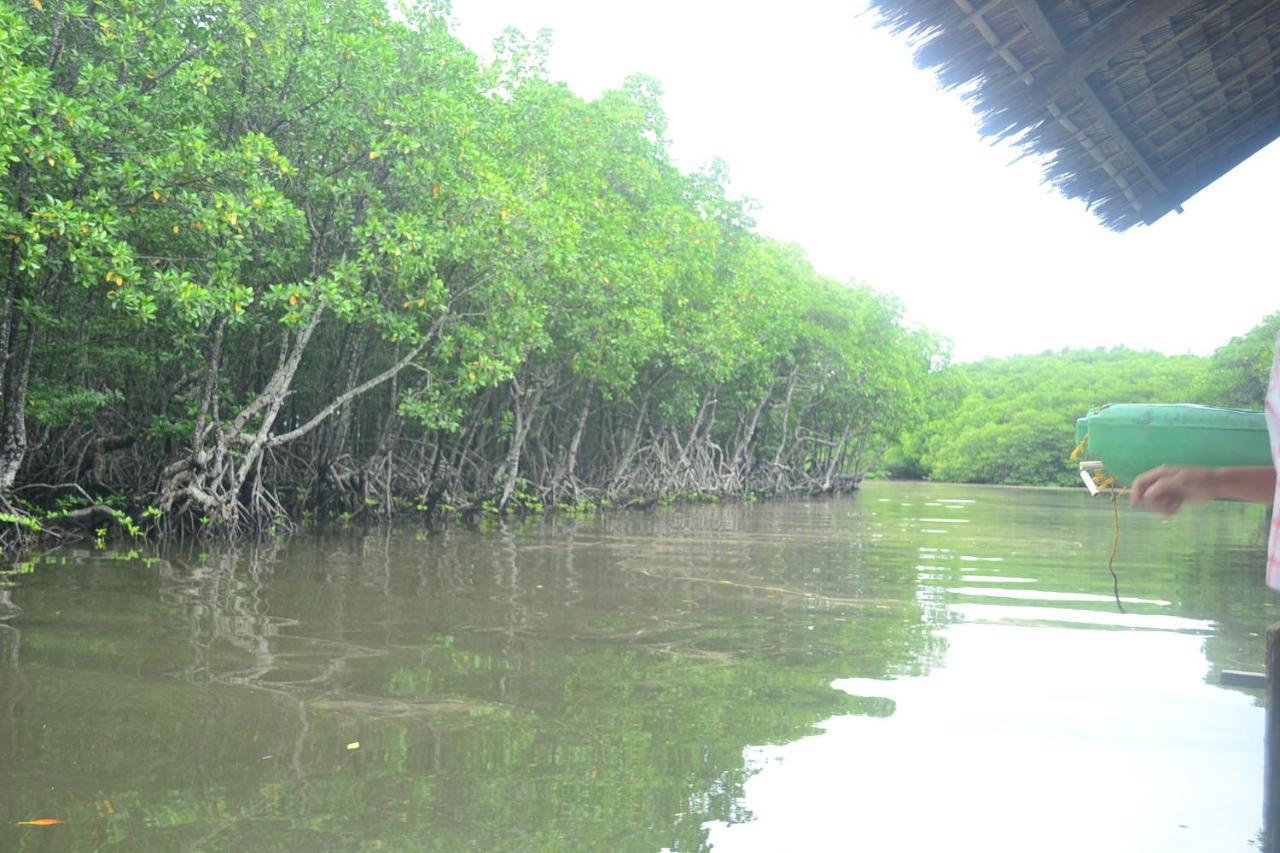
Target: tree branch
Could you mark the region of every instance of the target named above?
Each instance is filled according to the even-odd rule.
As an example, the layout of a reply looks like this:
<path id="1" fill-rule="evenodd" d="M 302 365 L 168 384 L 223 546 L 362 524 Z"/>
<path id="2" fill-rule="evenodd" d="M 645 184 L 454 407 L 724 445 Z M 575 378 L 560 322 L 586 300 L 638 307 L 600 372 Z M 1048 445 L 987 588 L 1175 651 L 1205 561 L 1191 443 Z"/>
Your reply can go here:
<path id="1" fill-rule="evenodd" d="M 344 404 L 390 379 L 402 370 L 426 348 L 428 341 L 423 341 L 399 361 L 382 373 L 341 395 L 329 404 L 306 423 L 291 431 L 272 437 L 266 444 L 266 448 L 274 448 L 294 440 L 309 432 L 334 413 Z"/>

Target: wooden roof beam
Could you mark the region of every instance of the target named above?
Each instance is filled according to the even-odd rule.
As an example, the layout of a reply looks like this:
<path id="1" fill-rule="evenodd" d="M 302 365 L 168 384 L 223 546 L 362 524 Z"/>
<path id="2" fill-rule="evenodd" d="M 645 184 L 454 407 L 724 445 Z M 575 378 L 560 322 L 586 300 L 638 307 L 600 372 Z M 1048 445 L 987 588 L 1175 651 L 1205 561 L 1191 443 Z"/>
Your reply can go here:
<path id="1" fill-rule="evenodd" d="M 1141 211 L 1143 206 L 1139 196 L 1120 170 L 1110 159 L 1089 137 L 1084 128 L 1078 126 L 1051 100 L 1047 106 L 1048 110 L 1067 132 L 1087 151 L 1118 186 L 1136 211 Z M 981 36 L 998 56 L 1002 58 L 1015 74 L 1029 86 L 1035 82 L 1032 71 L 1038 71 L 1041 66 L 1029 70 L 1009 49 L 1001 49 L 999 38 L 981 13 L 996 4 L 990 1 L 981 9 L 975 8 L 969 0 L 953 0 L 966 16 L 964 23 L 973 24 Z M 1053 33 L 1053 44 L 1062 46 L 1051 26 L 1048 31 Z M 1031 32 L 1028 24 L 1020 33 Z"/>
<path id="2" fill-rule="evenodd" d="M 1104 35 L 1123 30 L 1133 35 L 1122 35 L 1121 46 L 1150 30 L 1155 25 L 1168 19 L 1168 7 L 1186 4 L 1186 0 L 1143 0 L 1109 20 L 1097 38 L 1084 45 L 1075 56 L 1069 54 L 1066 46 L 1036 0 L 1011 0 L 1050 58 L 1062 63 L 1059 73 L 1049 76 L 1048 81 L 1063 80 L 1065 86 L 1076 90 L 1092 114 L 1141 172 L 1157 195 L 1165 195 L 1167 187 L 1100 99 L 1085 77 L 1087 70 L 1077 77 L 1062 78 L 1061 69 L 1072 69 L 1083 55 L 1096 53 Z M 1157 24 L 1148 24 L 1151 7 L 1161 8 Z M 1031 88 L 1033 93 L 1046 84 L 1038 80 Z M 1106 62 L 1118 47 L 1105 57 L 1097 61 L 1098 65 Z M 1035 102 L 1049 104 L 1056 96 Z"/>
<path id="3" fill-rule="evenodd" d="M 1166 22 L 1173 16 L 1193 5 L 1199 0 L 1134 0 L 1128 7 L 1107 19 L 1087 32 L 1068 48 L 1058 41 L 1062 54 L 1062 61 L 1057 70 L 1044 76 L 1031 87 L 1029 94 L 1034 103 L 1045 104 L 1066 93 L 1089 74 L 1106 63 L 1129 44 Z M 1045 25 L 1052 27 L 1035 0 L 1012 0 L 1025 15 L 1024 7 L 1035 7 L 1031 15 L 1043 19 Z M 1028 19 L 1028 25 L 1034 27 Z"/>
<path id="4" fill-rule="evenodd" d="M 1066 55 L 1066 49 L 1056 30 L 1046 16 L 1036 0 L 1011 0 L 1011 4 L 1015 7 L 1052 62 L 1056 64 L 1061 64 Z"/>
<path id="5" fill-rule="evenodd" d="M 1147 160 L 1138 150 L 1133 142 L 1100 100 L 1090 84 L 1082 79 L 1077 87 L 1082 100 L 1119 146 L 1137 166 L 1157 194 L 1163 196 L 1167 191 L 1167 187 L 1163 181 L 1155 172 Z"/>
<path id="6" fill-rule="evenodd" d="M 1030 83 L 1032 79 L 1030 74 L 1007 45 L 1002 46 L 999 38 L 983 15 L 1004 0 L 991 0 L 980 7 L 976 7 L 968 0 L 954 0 L 955 4 L 966 15 L 961 25 L 972 24 L 996 55 L 1005 61 L 1024 82 Z"/>

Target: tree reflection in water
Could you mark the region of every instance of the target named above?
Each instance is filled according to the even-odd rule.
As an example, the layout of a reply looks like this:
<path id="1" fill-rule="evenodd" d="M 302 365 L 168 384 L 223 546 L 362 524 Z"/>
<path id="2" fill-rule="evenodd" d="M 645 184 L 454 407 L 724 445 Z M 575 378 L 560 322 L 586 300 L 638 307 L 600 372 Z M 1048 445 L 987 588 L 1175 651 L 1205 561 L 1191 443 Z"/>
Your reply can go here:
<path id="1" fill-rule="evenodd" d="M 833 680 L 928 676 L 948 653 L 941 632 L 993 578 L 1034 579 L 1033 589 L 1109 593 L 1104 567 L 1080 540 L 1102 517 L 1073 493 L 987 490 L 979 501 L 941 503 L 931 496 L 966 494 L 955 487 L 874 485 L 856 500 L 726 506 L 600 519 L 563 519 L 474 530 L 343 532 L 206 554 L 175 550 L 139 557 L 86 552 L 48 560 L 0 592 L 0 849 L 23 849 L 13 819 L 64 815 L 75 847 L 113 849 L 442 849 L 700 849 L 709 823 L 742 821 L 748 747 L 793 741 L 835 714 L 893 717 L 893 702 L 833 690 Z M 1244 559 L 1257 519 L 1228 506 L 1181 532 L 1131 518 L 1118 567 L 1125 596 L 1174 602 L 1151 611 L 1213 621 L 1209 658 L 1239 663 L 1262 606 L 1242 593 L 1250 577 L 1229 567 Z M 1185 557 L 1209 549 L 1214 573 Z"/>

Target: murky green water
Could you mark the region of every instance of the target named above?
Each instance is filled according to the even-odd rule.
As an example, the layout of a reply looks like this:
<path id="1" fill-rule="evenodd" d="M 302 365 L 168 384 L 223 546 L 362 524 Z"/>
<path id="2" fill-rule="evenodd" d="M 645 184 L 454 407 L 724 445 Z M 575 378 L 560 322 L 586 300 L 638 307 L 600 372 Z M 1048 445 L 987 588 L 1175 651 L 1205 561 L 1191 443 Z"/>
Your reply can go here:
<path id="1" fill-rule="evenodd" d="M 1195 509 L 1172 521 L 1123 511 L 1118 572 L 1128 614 L 1117 612 L 1105 566 L 1111 543 L 1110 504 L 1078 492 L 873 483 L 851 500 L 734 506 L 416 536 L 412 531 L 326 537 L 221 555 L 64 553 L 0 578 L 0 850 L 486 850 L 739 850 L 1250 851 L 1260 826 L 1262 713 L 1258 694 L 1217 686 L 1220 669 L 1262 669 L 1262 638 L 1277 599 L 1263 590 L 1264 511 L 1231 503 Z M 16 825 L 33 817 L 65 820 L 51 828 Z"/>

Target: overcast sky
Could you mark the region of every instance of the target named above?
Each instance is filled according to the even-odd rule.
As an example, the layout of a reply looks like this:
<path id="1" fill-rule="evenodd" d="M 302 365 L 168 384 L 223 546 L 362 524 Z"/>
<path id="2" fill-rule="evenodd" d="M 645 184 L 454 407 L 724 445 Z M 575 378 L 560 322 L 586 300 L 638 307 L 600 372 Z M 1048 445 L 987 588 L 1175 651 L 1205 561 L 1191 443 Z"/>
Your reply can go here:
<path id="1" fill-rule="evenodd" d="M 735 193 L 755 199 L 760 232 L 802 245 L 819 271 L 842 280 L 858 279 L 901 299 L 909 320 L 952 339 L 959 360 L 1063 348 L 1121 345 L 1204 355 L 1280 308 L 1276 258 L 1277 228 L 1268 203 L 1280 187 L 1280 146 L 1268 148 L 1155 225 L 1115 235 L 1099 226 L 1080 202 L 1063 199 L 1042 183 L 1038 166 L 977 136 L 975 119 L 957 94 L 939 91 L 931 73 L 915 70 L 905 41 L 877 27 L 863 0 L 798 0 L 786 7 L 761 0 L 659 0 L 630 4 L 583 0 L 454 0 L 455 32 L 473 49 L 487 57 L 492 39 L 507 25 L 532 34 L 545 27 L 555 31 L 549 74 L 588 99 L 639 71 L 662 82 L 672 155 L 688 170 L 721 156 L 728 163 Z"/>

